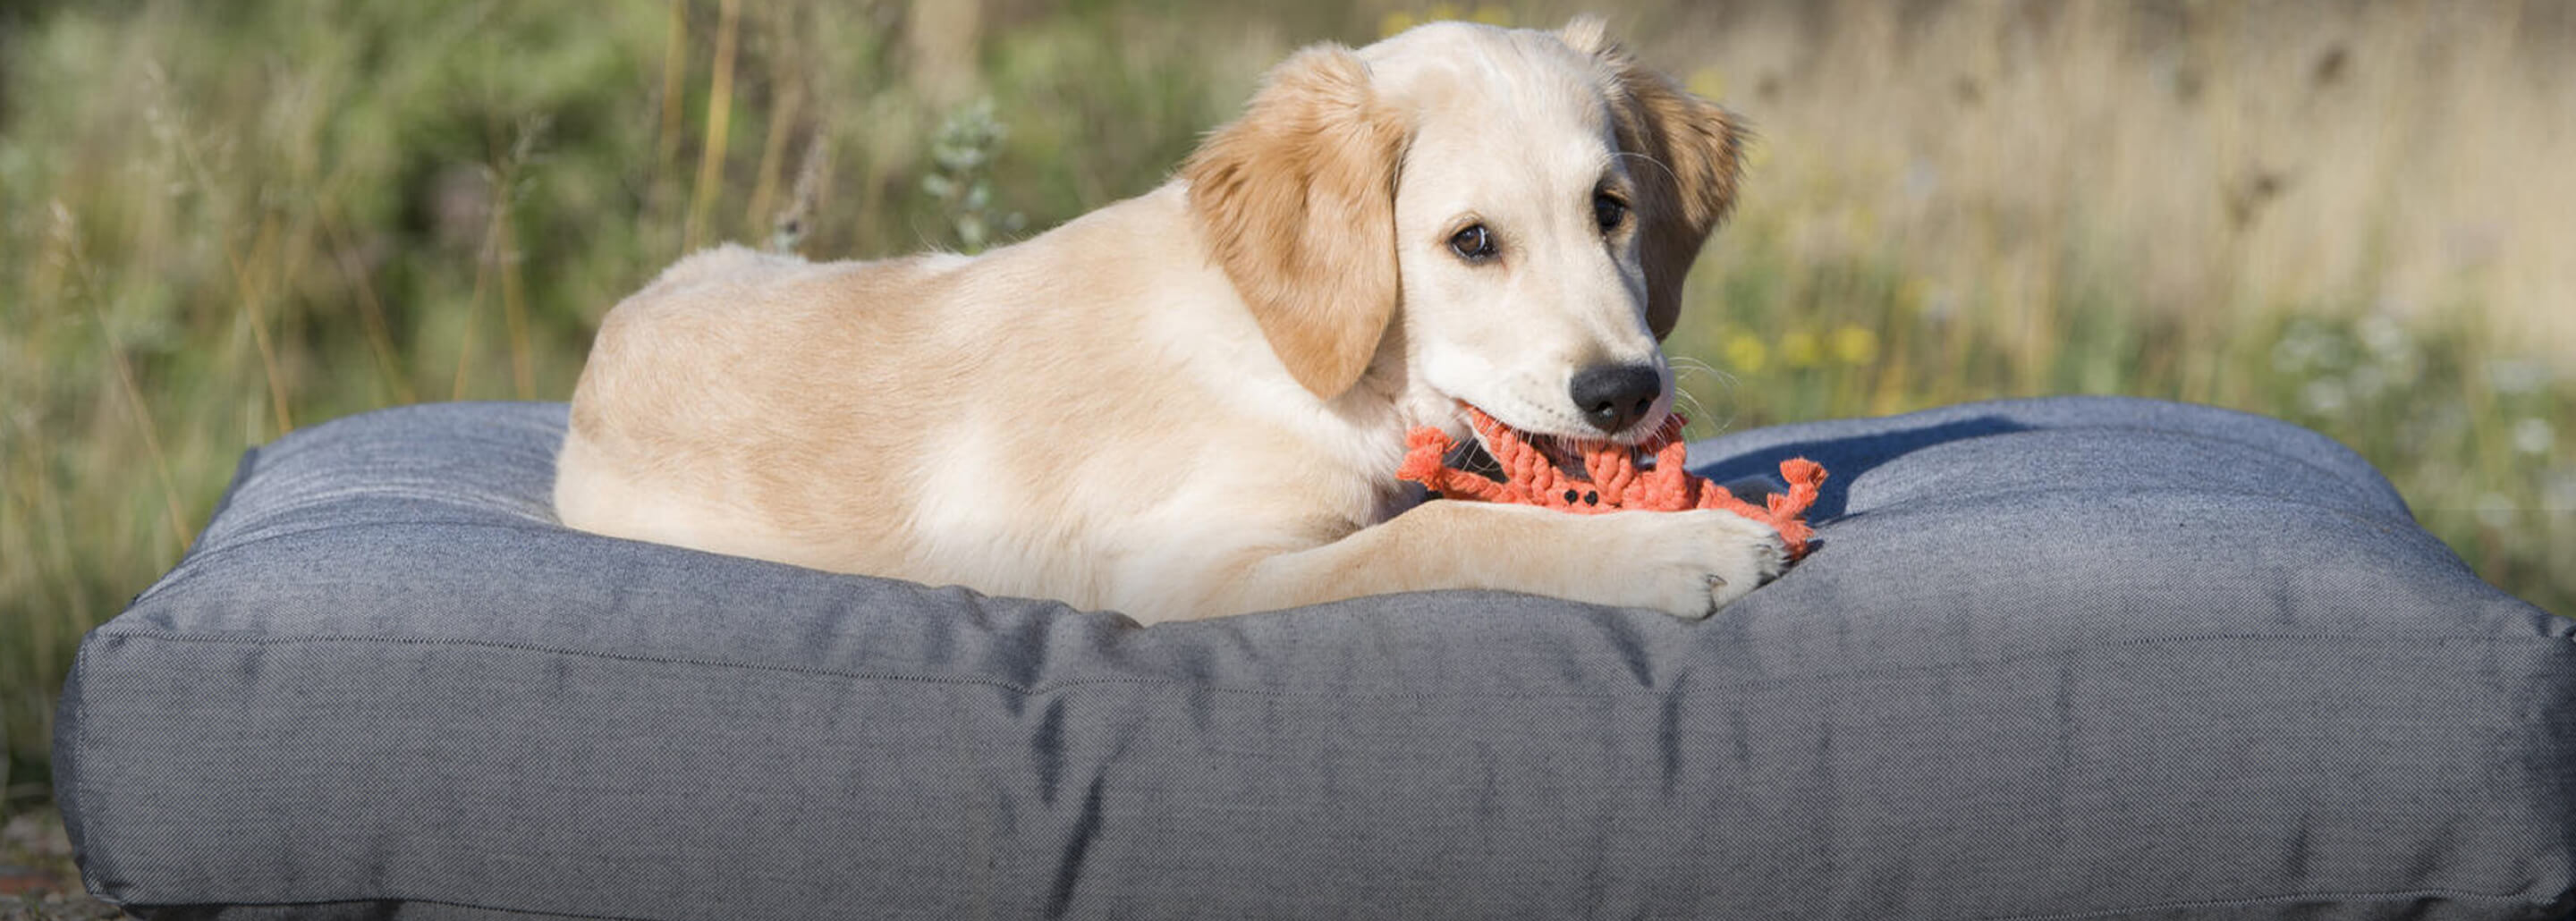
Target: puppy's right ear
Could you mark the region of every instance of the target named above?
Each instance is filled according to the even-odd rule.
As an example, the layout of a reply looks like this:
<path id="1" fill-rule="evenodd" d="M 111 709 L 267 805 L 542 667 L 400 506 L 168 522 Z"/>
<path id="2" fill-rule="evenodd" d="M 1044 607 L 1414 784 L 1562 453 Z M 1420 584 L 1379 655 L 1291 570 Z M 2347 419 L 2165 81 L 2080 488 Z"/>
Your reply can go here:
<path id="1" fill-rule="evenodd" d="M 1398 297 L 1393 200 L 1397 166 L 1408 133 L 1402 118 L 1373 92 L 1366 65 L 1346 48 L 1326 43 L 1299 52 L 1273 69 L 1242 117 L 1212 134 L 1182 167 L 1194 215 L 1215 259 L 1248 305 L 1270 346 L 1300 385 L 1328 401 L 1349 389 L 1364 372 L 1392 318 Z"/>

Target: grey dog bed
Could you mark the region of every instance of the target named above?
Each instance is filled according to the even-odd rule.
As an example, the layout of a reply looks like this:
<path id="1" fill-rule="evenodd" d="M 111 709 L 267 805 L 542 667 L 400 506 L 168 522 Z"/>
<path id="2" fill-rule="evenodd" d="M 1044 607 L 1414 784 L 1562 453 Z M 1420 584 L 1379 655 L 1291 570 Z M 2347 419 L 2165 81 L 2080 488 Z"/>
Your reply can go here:
<path id="1" fill-rule="evenodd" d="M 321 425 L 254 452 L 194 550 L 84 645 L 58 714 L 57 790 L 92 891 L 145 916 L 776 918 L 2537 918 L 2569 915 L 2576 846 L 2576 629 L 2477 580 L 2361 460 L 2323 437 L 2257 416 L 2133 399 L 2048 399 L 1750 431 L 1696 446 L 1702 470 L 1729 479 L 1803 453 L 1829 466 L 1818 552 L 1783 578 L 1704 623 L 1500 593 L 1431 592 L 1143 629 L 1118 615 L 602 538 L 561 529 L 547 503 L 560 404 L 458 404 L 389 410 Z"/>

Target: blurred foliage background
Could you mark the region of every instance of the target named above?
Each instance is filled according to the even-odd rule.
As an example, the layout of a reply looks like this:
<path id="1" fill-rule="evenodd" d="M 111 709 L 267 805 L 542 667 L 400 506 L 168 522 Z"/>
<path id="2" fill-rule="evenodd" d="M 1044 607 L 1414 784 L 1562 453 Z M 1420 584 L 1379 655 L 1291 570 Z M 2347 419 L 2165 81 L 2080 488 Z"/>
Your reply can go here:
<path id="1" fill-rule="evenodd" d="M 600 314 L 682 252 L 727 239 L 836 259 L 1005 242 L 1157 184 L 1206 130 L 1235 114 L 1265 66 L 1309 40 L 1361 43 L 1429 18 L 1554 27 L 1581 7 L 1553 2 L 1459 5 L 1333 0 L 1301 5 L 1064 0 L 186 3 L 0 1 L 0 703 L 15 809 L 44 801 L 50 708 L 77 639 L 174 562 L 206 519 L 242 449 L 332 417 L 417 400 L 566 398 Z M 2118 393 L 2206 402 L 2280 416 L 2336 436 L 2387 471 L 2423 521 L 2491 581 L 2560 614 L 2576 611 L 2576 99 L 2576 5 L 2541 2 L 1843 2 L 1642 0 L 1601 9 L 1644 58 L 1747 116 L 1762 132 L 1739 216 L 1703 255 L 1672 351 L 1708 365 L 1685 382 L 1704 412 L 1693 433 L 2012 395 Z"/>

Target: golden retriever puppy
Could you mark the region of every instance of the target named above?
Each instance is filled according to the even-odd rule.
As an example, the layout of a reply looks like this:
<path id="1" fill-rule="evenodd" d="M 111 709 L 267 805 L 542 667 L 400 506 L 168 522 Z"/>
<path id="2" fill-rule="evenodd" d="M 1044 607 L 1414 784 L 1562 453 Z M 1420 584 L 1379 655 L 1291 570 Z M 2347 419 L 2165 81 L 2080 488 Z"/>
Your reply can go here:
<path id="1" fill-rule="evenodd" d="M 1740 130 L 1729 114 L 1635 64 L 1588 18 L 1555 32 L 1435 23 L 1359 48 L 1310 46 L 1275 67 L 1241 118 L 1211 134 L 1167 185 L 990 253 L 818 264 L 727 247 L 688 256 L 606 316 L 575 395 L 554 498 L 565 524 L 602 534 L 1123 612 L 1145 622 L 1207 617 L 1412 590 L 1489 588 L 1702 617 L 1778 574 L 1785 559 L 1770 529 L 1724 511 L 1588 515 L 1456 501 L 1419 503 L 1395 477 L 1409 428 L 1434 424 L 1464 438 L 1463 403 L 1533 436 L 1634 441 L 1652 433 L 1670 410 L 1673 380 L 1657 342 L 1675 324 L 1685 271 L 1735 198 Z"/>

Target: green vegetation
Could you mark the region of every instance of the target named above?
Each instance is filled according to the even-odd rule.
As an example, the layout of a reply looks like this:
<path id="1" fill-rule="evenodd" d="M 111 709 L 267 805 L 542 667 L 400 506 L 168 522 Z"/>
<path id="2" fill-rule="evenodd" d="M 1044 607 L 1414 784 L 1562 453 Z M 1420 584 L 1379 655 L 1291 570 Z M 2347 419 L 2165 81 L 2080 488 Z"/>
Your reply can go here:
<path id="1" fill-rule="evenodd" d="M 42 797 L 49 709 L 76 640 L 175 561 L 213 506 L 241 450 L 301 426 L 375 407 L 426 400 L 565 398 L 599 314 L 679 254 L 714 241 L 781 242 L 820 259 L 1004 241 L 1150 187 L 1249 94 L 1262 67 L 1308 39 L 1362 42 L 1419 19 L 1449 16 L 1552 26 L 1572 10 L 1552 3 L 1443 8 L 1341 0 L 1282 14 L 1257 4 L 820 3 L 350 3 L 97 3 L 0 7 L 0 709 L 19 804 Z M 2576 266 L 2576 125 L 2558 88 L 2576 84 L 2576 16 L 2548 4 L 2048 5 L 1738 4 L 1721 11 L 1655 0 L 1610 15 L 1646 58 L 1750 116 L 1763 134 L 1740 215 L 1704 256 L 1673 351 L 1711 368 L 1688 377 L 1702 432 L 2011 395 L 2111 392 L 2195 400 L 2280 415 L 2340 438 L 2387 471 L 2425 522 L 2489 579 L 2555 612 L 2576 612 Z"/>

